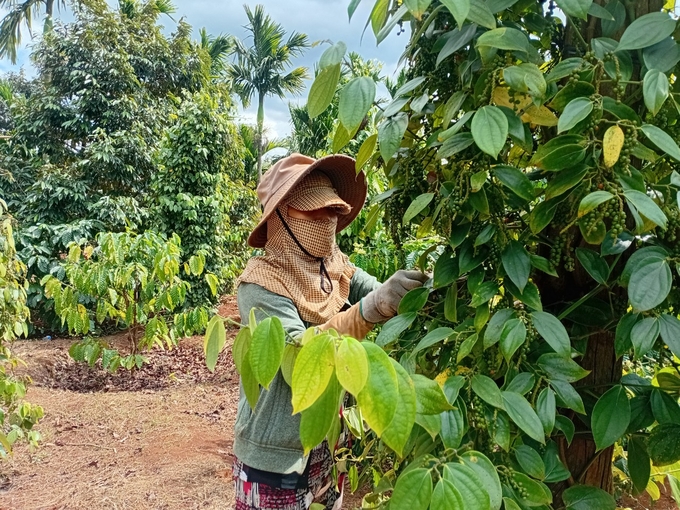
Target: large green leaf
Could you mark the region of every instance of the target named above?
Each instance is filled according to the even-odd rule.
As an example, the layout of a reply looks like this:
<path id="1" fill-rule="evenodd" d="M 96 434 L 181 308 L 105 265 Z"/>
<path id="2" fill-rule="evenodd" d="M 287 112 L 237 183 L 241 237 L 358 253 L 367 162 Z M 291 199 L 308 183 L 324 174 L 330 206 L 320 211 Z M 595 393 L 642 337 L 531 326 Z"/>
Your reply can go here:
<path id="1" fill-rule="evenodd" d="M 507 321 L 515 316 L 515 310 L 506 308 L 504 309 L 497 310 L 491 318 L 486 329 L 483 341 L 483 345 L 485 349 L 495 344 L 500 340 L 502 331 Z"/>
<path id="2" fill-rule="evenodd" d="M 660 149 L 678 161 L 680 161 L 680 148 L 673 138 L 664 131 L 658 127 L 650 124 L 643 124 L 640 128 L 650 141 Z"/>
<path id="3" fill-rule="evenodd" d="M 215 315 L 208 324 L 206 331 L 204 342 L 204 350 L 206 361 L 206 365 L 211 372 L 214 371 L 217 361 L 218 356 L 225 346 L 226 340 L 226 331 L 224 325 L 223 319 L 217 315 Z M 241 331 L 250 331 L 245 328 Z"/>
<path id="4" fill-rule="evenodd" d="M 588 16 L 589 9 L 594 2 L 591 0 L 556 0 L 557 5 L 568 15 L 572 16 L 586 20 Z"/>
<path id="5" fill-rule="evenodd" d="M 440 288 L 449 286 L 458 278 L 458 264 L 456 258 L 446 251 L 440 255 L 435 265 L 433 275 L 433 288 Z"/>
<path id="6" fill-rule="evenodd" d="M 404 214 L 403 220 L 403 224 L 406 225 L 424 209 L 427 207 L 434 197 L 434 193 L 424 193 L 415 198 L 409 205 L 407 209 Z"/>
<path id="7" fill-rule="evenodd" d="M 285 334 L 279 317 L 268 317 L 259 323 L 252 336 L 250 347 L 248 351 L 248 355 L 253 375 L 261 386 L 267 389 L 274 378 L 280 367 L 283 357 L 283 353 L 285 345 Z"/>
<path id="8" fill-rule="evenodd" d="M 409 291 L 404 295 L 399 304 L 398 309 L 398 314 L 407 314 L 413 312 L 419 312 L 427 302 L 430 289 L 423 287 L 419 287 Z"/>
<path id="9" fill-rule="evenodd" d="M 329 65 L 320 70 L 313 83 L 310 89 L 307 104 L 307 108 L 310 119 L 313 119 L 325 111 L 332 101 L 335 95 L 336 89 L 340 79 L 341 71 L 341 63 Z"/>
<path id="10" fill-rule="evenodd" d="M 458 24 L 459 27 L 462 27 L 464 22 L 467 17 L 470 7 L 470 0 L 440 0 L 440 3 L 446 7 L 451 13 Z"/>
<path id="11" fill-rule="evenodd" d="M 463 500 L 465 509 L 490 510 L 490 498 L 488 493 L 484 488 L 482 479 L 477 474 L 477 473 L 465 464 L 460 463 L 450 462 L 445 465 L 443 474 L 445 479 L 453 483 L 460 493 Z"/>
<path id="12" fill-rule="evenodd" d="M 496 468 L 490 460 L 483 454 L 477 451 L 469 450 L 459 456 L 464 464 L 475 472 L 482 482 L 485 489 L 489 496 L 491 510 L 499 510 L 502 502 L 502 489 L 499 477 Z"/>
<path id="13" fill-rule="evenodd" d="M 545 435 L 547 436 L 551 434 L 555 426 L 556 410 L 556 403 L 554 391 L 547 387 L 540 392 L 536 402 L 536 411 L 539 418 L 543 425 Z"/>
<path id="14" fill-rule="evenodd" d="M 598 283 L 605 285 L 610 276 L 610 269 L 606 261 L 595 251 L 584 248 L 577 248 L 576 251 L 577 258 L 583 267 L 594 280 Z"/>
<path id="15" fill-rule="evenodd" d="M 344 57 L 347 49 L 345 42 L 340 41 L 327 48 L 321 56 L 319 60 L 319 69 L 323 69 L 330 66 L 334 66 L 342 63 Z"/>
<path id="16" fill-rule="evenodd" d="M 534 97 L 542 97 L 546 92 L 547 85 L 543 74 L 535 64 L 526 63 L 516 66 L 506 67 L 503 71 L 503 77 L 508 86 L 517 91 L 525 93 L 527 92 Z"/>
<path id="17" fill-rule="evenodd" d="M 501 352 L 508 363 L 519 347 L 525 342 L 527 332 L 525 324 L 518 318 L 508 320 L 503 327 L 500 338 L 500 348 Z"/>
<path id="18" fill-rule="evenodd" d="M 403 455 L 403 451 L 407 442 L 416 419 L 416 397 L 415 388 L 412 379 L 403 367 L 397 362 L 394 359 L 390 358 L 398 379 L 398 400 L 397 409 L 392 420 L 383 432 L 381 439 L 400 456 Z"/>
<path id="19" fill-rule="evenodd" d="M 649 481 L 651 473 L 651 461 L 645 444 L 640 438 L 632 437 L 628 443 L 628 460 L 627 464 L 631 480 L 635 489 L 639 493 L 643 493 L 645 490 Z"/>
<path id="20" fill-rule="evenodd" d="M 651 309 L 662 303 L 670 291 L 672 283 L 672 275 L 668 262 L 664 259 L 660 259 L 649 257 L 643 263 L 638 265 L 632 273 L 628 285 L 628 293 L 630 302 L 637 311 L 646 311 Z"/>
<path id="21" fill-rule="evenodd" d="M 655 69 L 663 73 L 671 71 L 680 60 L 680 47 L 671 36 L 662 41 L 643 50 L 643 59 L 647 69 Z"/>
<path id="22" fill-rule="evenodd" d="M 530 255 L 522 243 L 512 240 L 503 252 L 501 258 L 504 269 L 510 278 L 522 293 L 528 281 L 531 269 L 531 259 Z"/>
<path id="23" fill-rule="evenodd" d="M 463 412 L 464 406 L 459 399 L 456 407 L 453 410 L 444 412 L 440 415 L 441 419 L 441 425 L 440 436 L 445 447 L 448 448 L 457 448 L 459 447 L 466 432 L 464 410 Z"/>
<path id="24" fill-rule="evenodd" d="M 532 211 L 530 219 L 530 228 L 533 233 L 536 234 L 540 232 L 550 224 L 555 215 L 556 209 L 559 204 L 559 200 L 546 200 L 539 203 Z"/>
<path id="25" fill-rule="evenodd" d="M 566 506 L 566 510 L 616 510 L 616 502 L 610 494 L 601 489 L 592 486 L 582 485 L 575 485 L 565 490 L 562 496 L 562 498 Z"/>
<path id="26" fill-rule="evenodd" d="M 379 436 L 388 427 L 394 416 L 399 401 L 398 380 L 395 368 L 386 353 L 378 346 L 370 342 L 366 342 L 362 344 L 366 350 L 369 367 L 369 377 L 363 389 L 356 398 L 361 409 L 362 414 L 366 422 L 375 432 Z"/>
<path id="27" fill-rule="evenodd" d="M 503 401 L 501 391 L 495 382 L 490 378 L 481 374 L 476 374 L 470 381 L 471 388 L 480 398 L 489 404 L 497 408 L 503 409 Z"/>
<path id="28" fill-rule="evenodd" d="M 335 350 L 333 339 L 327 334 L 321 334 L 314 337 L 304 344 L 297 356 L 293 371 L 291 391 L 292 395 L 293 413 L 297 413 L 311 406 L 324 392 L 334 372 Z"/>
<path id="29" fill-rule="evenodd" d="M 408 9 L 411 13 L 417 19 L 421 19 L 422 15 L 426 12 L 432 1 L 433 0 L 404 0 L 404 4 L 408 7 Z"/>
<path id="30" fill-rule="evenodd" d="M 677 317 L 666 314 L 662 314 L 659 319 L 660 333 L 663 340 L 668 346 L 675 356 L 680 357 L 680 321 Z"/>
<path id="31" fill-rule="evenodd" d="M 417 409 L 417 414 L 430 415 L 437 415 L 452 408 L 447 399 L 442 389 L 436 381 L 420 374 L 414 374 L 411 376 L 415 388 Z"/>
<path id="32" fill-rule="evenodd" d="M 408 126 L 408 115 L 403 112 L 389 118 L 380 124 L 378 130 L 378 139 L 381 156 L 385 162 L 389 161 L 399 148 L 401 141 Z"/>
<path id="33" fill-rule="evenodd" d="M 471 130 L 474 141 L 481 150 L 496 159 L 505 144 L 508 134 L 508 122 L 504 113 L 498 108 L 494 106 L 484 106 L 477 111 L 472 120 Z"/>
<path id="34" fill-rule="evenodd" d="M 650 69 L 645 75 L 643 85 L 643 95 L 645 104 L 648 110 L 654 115 L 656 115 L 663 105 L 669 94 L 669 84 L 668 77 L 662 72 L 656 69 Z"/>
<path id="35" fill-rule="evenodd" d="M 635 354 L 635 358 L 639 359 L 652 349 L 660 332 L 660 327 L 659 320 L 654 317 L 647 317 L 634 325 L 630 332 L 630 339 L 634 349 Z"/>
<path id="36" fill-rule="evenodd" d="M 365 385 L 368 378 L 368 363 L 366 353 L 361 343 L 351 337 L 345 337 L 337 348 L 335 365 L 337 378 L 341 385 L 348 391 L 355 396 L 359 394 Z"/>
<path id="37" fill-rule="evenodd" d="M 472 134 L 468 132 L 458 133 L 446 139 L 438 151 L 437 156 L 439 159 L 448 158 L 462 151 L 471 146 L 474 142 Z M 454 127 L 458 126 L 461 121 L 459 121 Z"/>
<path id="38" fill-rule="evenodd" d="M 605 202 L 614 198 L 614 195 L 606 191 L 596 191 L 589 194 L 580 201 L 578 212 L 578 216 L 583 217 L 591 211 L 595 209 L 600 205 Z"/>
<path id="39" fill-rule="evenodd" d="M 546 171 L 557 171 L 573 167 L 582 161 L 585 157 L 584 138 L 578 135 L 569 134 L 555 137 L 544 144 L 539 146 L 532 158 L 530 163 Z"/>
<path id="40" fill-rule="evenodd" d="M 411 326 L 417 316 L 417 312 L 409 312 L 411 313 L 400 314 L 392 318 L 385 323 L 377 337 L 375 343 L 382 347 L 391 343 L 397 339 L 400 334 Z"/>
<path id="41" fill-rule="evenodd" d="M 469 21 L 476 24 L 493 30 L 496 26 L 496 20 L 486 3 L 482 0 L 469 0 L 470 6 L 467 17 Z"/>
<path id="42" fill-rule="evenodd" d="M 559 405 L 575 411 L 581 414 L 585 414 L 585 410 L 582 398 L 581 397 L 571 384 L 563 380 L 551 380 L 550 383 L 560 401 Z"/>
<path id="43" fill-rule="evenodd" d="M 434 489 L 430 506 L 430 510 L 466 510 L 460 493 L 453 483 L 446 479 L 441 478 Z"/>
<path id="44" fill-rule="evenodd" d="M 459 29 L 455 29 L 445 34 L 443 38 L 445 42 L 437 57 L 436 64 L 437 66 L 445 59 L 470 43 L 476 33 L 477 25 L 475 23 L 464 25 Z"/>
<path id="45" fill-rule="evenodd" d="M 363 76 L 355 78 L 345 85 L 340 94 L 338 116 L 340 121 L 346 128 L 350 132 L 360 125 L 375 99 L 376 91 L 376 85 L 372 78 Z"/>
<path id="46" fill-rule="evenodd" d="M 515 448 L 515 457 L 523 471 L 532 477 L 539 480 L 543 480 L 546 475 L 544 462 L 538 452 L 534 449 L 526 445 L 520 445 Z"/>
<path id="47" fill-rule="evenodd" d="M 498 165 L 493 168 L 493 173 L 497 179 L 520 197 L 526 200 L 533 200 L 535 197 L 533 185 L 526 175 L 521 171 L 514 167 L 506 165 Z"/>
<path id="48" fill-rule="evenodd" d="M 563 324 L 553 315 L 546 312 L 538 311 L 531 312 L 532 323 L 537 331 L 555 351 L 558 354 L 566 358 L 570 358 L 571 354 L 571 345 L 569 336 Z"/>
<path id="49" fill-rule="evenodd" d="M 547 353 L 540 356 L 536 363 L 547 373 L 551 381 L 558 381 L 575 382 L 582 379 L 587 376 L 590 372 L 584 369 L 569 357 L 565 357 L 559 354 L 551 353 Z"/>
<path id="50" fill-rule="evenodd" d="M 395 510 L 427 510 L 431 500 L 433 490 L 432 485 L 432 478 L 428 469 L 422 468 L 416 468 L 405 472 L 397 478 L 393 494 L 390 500 L 390 509 Z"/>
<path id="51" fill-rule="evenodd" d="M 585 165 L 577 165 L 558 173 L 555 177 L 549 181 L 545 191 L 545 199 L 549 200 L 561 195 L 582 182 L 588 171 L 588 167 Z"/>
<path id="52" fill-rule="evenodd" d="M 301 412 L 300 425 L 300 437 L 305 453 L 308 454 L 311 449 L 322 443 L 331 427 L 334 420 L 339 420 L 340 397 L 341 389 L 335 376 L 332 376 L 324 392 L 318 400 L 308 408 Z"/>
<path id="53" fill-rule="evenodd" d="M 503 391 L 502 395 L 504 403 L 504 407 L 511 419 L 518 427 L 530 437 L 542 444 L 546 443 L 542 424 L 536 413 L 527 400 L 521 394 L 507 391 Z"/>
<path id="54" fill-rule="evenodd" d="M 625 190 L 624 195 L 630 204 L 636 208 L 638 212 L 662 228 L 665 229 L 667 225 L 667 217 L 656 203 L 646 194 L 636 190 Z"/>
<path id="55" fill-rule="evenodd" d="M 618 44 L 617 51 L 640 49 L 651 46 L 663 40 L 672 34 L 675 30 L 676 22 L 666 12 L 654 12 L 642 16 L 638 18 L 629 25 L 624 32 Z"/>
<path id="56" fill-rule="evenodd" d="M 501 28 L 495 28 L 484 33 L 477 39 L 477 46 L 480 47 L 486 46 L 503 50 L 526 52 L 528 41 L 527 36 L 519 30 L 513 28 L 503 27 Z"/>
<path id="57" fill-rule="evenodd" d="M 680 460 L 680 424 L 674 423 L 659 424 L 651 432 L 647 444 L 649 455 L 655 466 L 662 466 L 672 464 Z"/>
<path id="58" fill-rule="evenodd" d="M 654 417 L 659 424 L 671 423 L 680 424 L 680 407 L 678 404 L 677 398 L 671 396 L 663 390 L 656 388 L 651 391 L 650 403 Z"/>
<path id="59" fill-rule="evenodd" d="M 447 338 L 453 334 L 453 329 L 446 327 L 440 327 L 431 331 L 426 335 L 420 341 L 412 353 L 416 353 L 420 351 L 428 348 L 438 343 Z"/>
<path id="60" fill-rule="evenodd" d="M 593 110 L 593 102 L 588 98 L 579 97 L 571 101 L 565 108 L 558 121 L 558 133 L 565 131 L 567 131 L 586 118 Z"/>
<path id="61" fill-rule="evenodd" d="M 595 442 L 598 450 L 604 449 L 613 444 L 626 432 L 631 418 L 631 412 L 630 403 L 624 387 L 620 385 L 616 385 L 599 398 L 593 410 L 591 420 L 591 425 Z"/>

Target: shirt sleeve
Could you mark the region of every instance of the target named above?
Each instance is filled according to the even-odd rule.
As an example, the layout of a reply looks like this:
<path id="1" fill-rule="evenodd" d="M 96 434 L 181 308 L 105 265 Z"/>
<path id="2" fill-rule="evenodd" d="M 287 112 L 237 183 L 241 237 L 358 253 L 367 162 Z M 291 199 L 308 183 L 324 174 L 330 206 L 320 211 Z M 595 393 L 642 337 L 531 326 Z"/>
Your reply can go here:
<path id="1" fill-rule="evenodd" d="M 376 278 L 358 267 L 351 280 L 349 297 L 348 298 L 349 302 L 353 305 L 357 303 L 368 293 L 382 285 Z"/>
<path id="2" fill-rule="evenodd" d="M 301 336 L 305 332 L 306 328 L 305 324 L 299 315 L 298 311 L 292 300 L 283 296 L 270 292 L 261 286 L 253 283 L 241 283 L 238 288 L 237 296 L 238 307 L 242 324 L 248 324 L 250 310 L 254 309 L 255 317 L 258 323 L 266 318 L 275 316 L 280 319 L 284 330 L 290 337 L 295 338 Z M 287 338 L 288 342 L 292 338 Z"/>

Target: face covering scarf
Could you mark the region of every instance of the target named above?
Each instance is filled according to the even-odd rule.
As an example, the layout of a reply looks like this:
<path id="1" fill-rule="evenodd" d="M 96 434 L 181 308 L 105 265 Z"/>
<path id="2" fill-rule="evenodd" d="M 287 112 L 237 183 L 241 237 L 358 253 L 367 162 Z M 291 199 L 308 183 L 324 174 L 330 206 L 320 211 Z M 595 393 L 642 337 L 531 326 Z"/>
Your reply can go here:
<path id="1" fill-rule="evenodd" d="M 251 258 L 237 283 L 255 283 L 274 293 L 290 298 L 296 306 L 302 319 L 312 324 L 321 324 L 326 322 L 341 310 L 349 295 L 350 280 L 356 270 L 335 243 L 335 232 L 337 224 L 337 218 L 330 220 L 304 220 L 290 217 L 287 213 L 288 205 L 281 205 L 268 221 L 267 226 L 269 235 L 265 250 L 265 256 Z"/>

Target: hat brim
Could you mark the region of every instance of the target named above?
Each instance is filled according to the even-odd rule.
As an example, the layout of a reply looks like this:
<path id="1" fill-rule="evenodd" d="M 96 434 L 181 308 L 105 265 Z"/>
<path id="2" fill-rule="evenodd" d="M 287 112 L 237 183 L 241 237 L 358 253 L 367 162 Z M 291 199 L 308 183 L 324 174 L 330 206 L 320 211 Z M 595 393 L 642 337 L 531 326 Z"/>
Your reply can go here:
<path id="1" fill-rule="evenodd" d="M 349 225 L 361 211 L 365 202 L 367 193 L 367 186 L 364 173 L 355 171 L 355 159 L 345 155 L 337 154 L 323 157 L 315 161 L 294 178 L 289 180 L 286 184 L 276 191 L 275 195 L 269 200 L 257 225 L 248 238 L 248 243 L 251 247 L 260 248 L 265 246 L 267 241 L 267 221 L 277 208 L 300 181 L 311 172 L 315 170 L 320 170 L 329 178 L 340 199 L 351 207 L 349 214 L 339 215 L 336 233 L 341 231 Z"/>

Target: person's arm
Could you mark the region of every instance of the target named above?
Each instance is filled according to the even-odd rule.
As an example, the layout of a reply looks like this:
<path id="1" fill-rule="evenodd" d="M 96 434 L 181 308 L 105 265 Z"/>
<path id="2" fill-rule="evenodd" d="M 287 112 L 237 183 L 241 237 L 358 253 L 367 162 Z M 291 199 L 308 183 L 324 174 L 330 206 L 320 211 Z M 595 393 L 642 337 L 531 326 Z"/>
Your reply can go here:
<path id="1" fill-rule="evenodd" d="M 359 301 L 346 311 L 338 314 L 326 323 L 320 326 L 321 329 L 335 329 L 342 334 L 346 334 L 360 340 L 373 328 L 376 323 L 381 323 L 396 315 L 399 303 L 404 295 L 410 290 L 422 286 L 429 277 L 419 271 L 408 271 L 400 270 L 395 273 L 383 284 L 379 284 L 363 296 Z M 371 284 L 367 279 L 367 284 L 362 290 L 368 288 Z M 373 283 L 378 281 L 373 278 Z"/>
<path id="2" fill-rule="evenodd" d="M 381 286 L 381 283 L 376 278 L 360 268 L 357 268 L 351 280 L 348 301 L 353 305 L 357 303 L 370 292 Z"/>
<path id="3" fill-rule="evenodd" d="M 238 302 L 238 306 L 242 324 L 247 324 L 248 322 L 251 309 L 255 309 L 255 316 L 258 323 L 266 318 L 275 316 L 280 319 L 284 330 L 290 338 L 286 338 L 286 342 L 290 342 L 291 338 L 297 338 L 301 336 L 307 328 L 300 317 L 297 309 L 292 300 L 269 291 L 259 285 L 252 283 L 241 283 L 238 288 L 237 298 Z"/>

